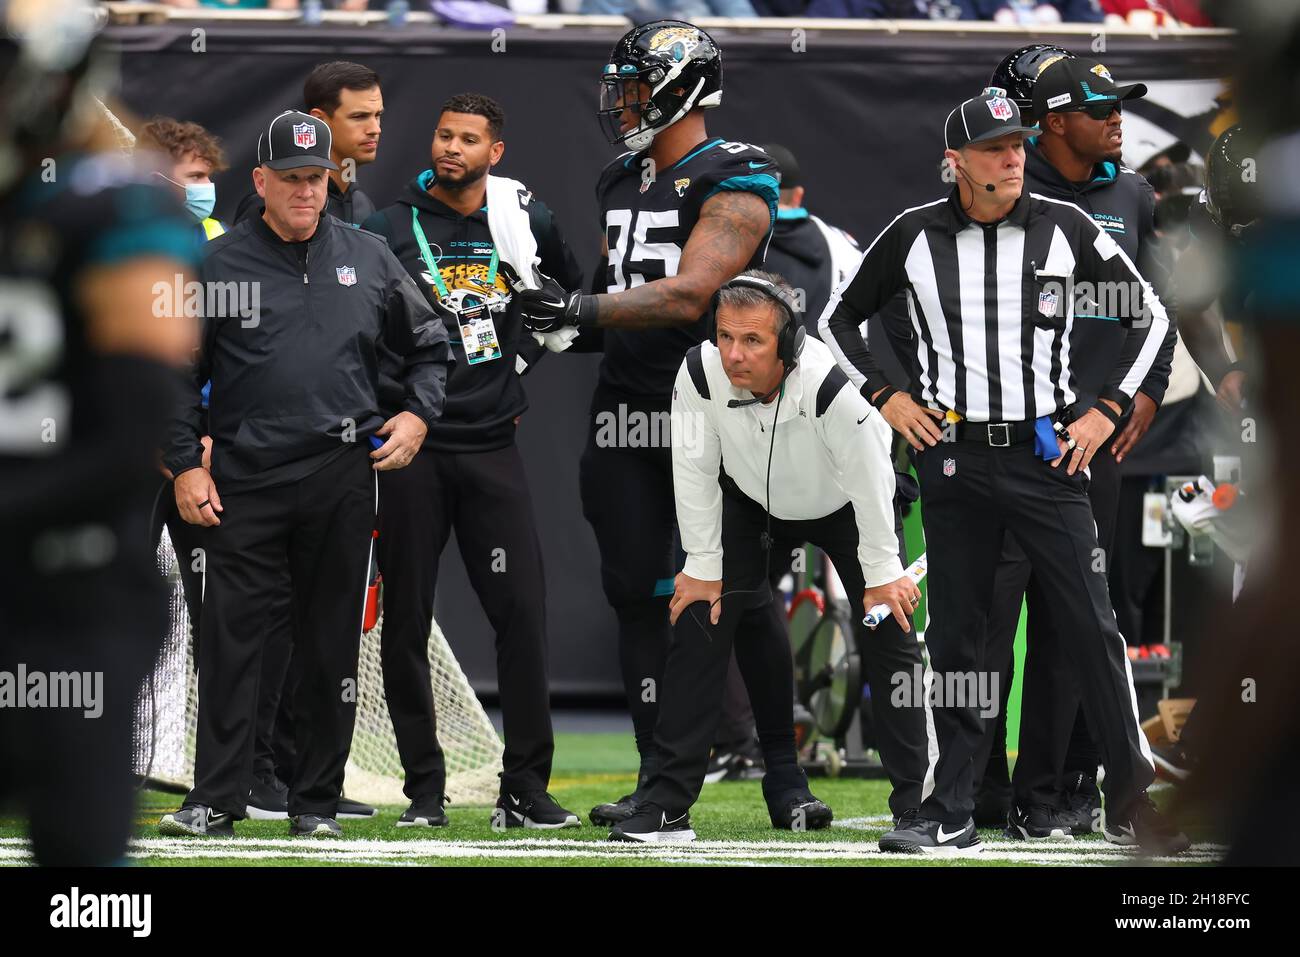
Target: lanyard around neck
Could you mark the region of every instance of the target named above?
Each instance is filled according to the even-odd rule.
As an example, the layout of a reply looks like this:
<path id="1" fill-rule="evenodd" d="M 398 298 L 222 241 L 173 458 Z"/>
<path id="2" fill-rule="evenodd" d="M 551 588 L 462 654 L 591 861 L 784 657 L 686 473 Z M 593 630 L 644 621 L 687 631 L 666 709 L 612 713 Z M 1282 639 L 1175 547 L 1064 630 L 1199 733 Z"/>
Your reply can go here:
<path id="1" fill-rule="evenodd" d="M 418 209 L 412 205 L 412 231 L 425 264 L 440 298 L 445 298 L 449 295 L 449 291 L 441 277 L 437 259 L 432 256 L 431 250 L 425 234 L 418 220 Z M 486 284 L 490 288 L 494 288 L 499 266 L 499 255 L 494 245 L 492 252 Z"/>

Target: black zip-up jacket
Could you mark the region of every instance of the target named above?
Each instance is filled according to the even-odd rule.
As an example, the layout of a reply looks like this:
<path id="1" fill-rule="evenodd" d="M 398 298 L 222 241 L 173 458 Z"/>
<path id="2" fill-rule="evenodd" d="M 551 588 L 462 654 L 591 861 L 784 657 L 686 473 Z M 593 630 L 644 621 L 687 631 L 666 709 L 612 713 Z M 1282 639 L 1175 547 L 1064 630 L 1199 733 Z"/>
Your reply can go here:
<path id="1" fill-rule="evenodd" d="M 357 226 L 374 213 L 376 208 L 372 200 L 354 182 L 346 192 L 342 193 L 332 178 L 328 180 L 325 212 L 350 225 Z M 254 189 L 245 195 L 238 204 L 233 222 L 238 223 L 248 218 L 260 217 L 264 208 L 264 202 Z"/>
<path id="2" fill-rule="evenodd" d="M 1080 184 L 1070 182 L 1046 160 L 1033 141 L 1026 143 L 1025 191 L 1073 203 L 1090 215 L 1117 243 L 1157 293 L 1169 317 L 1169 327 L 1158 354 L 1139 390 L 1160 406 L 1167 388 L 1176 342 L 1176 306 L 1167 266 L 1159 249 L 1154 224 L 1154 190 L 1143 176 L 1112 161 L 1098 164 L 1090 181 Z M 1141 335 L 1143 331 L 1125 328 L 1114 322 L 1079 320 L 1073 327 L 1071 350 L 1079 392 L 1079 410 L 1093 406 L 1121 352 L 1126 336 Z"/>
<path id="3" fill-rule="evenodd" d="M 502 355 L 498 358 L 470 365 L 464 352 L 460 329 L 448 318 L 445 327 L 457 362 L 448 379 L 446 407 L 440 420 L 430 427 L 424 447 L 445 452 L 481 452 L 503 448 L 515 441 L 514 419 L 527 409 L 527 399 L 518 374 L 545 353 L 523 326 L 517 306 L 512 302 L 504 311 L 491 313 Z M 382 235 L 395 255 L 424 294 L 432 301 L 438 296 L 412 230 L 412 209 L 419 210 L 420 223 L 447 289 L 477 288 L 475 282 L 487 279 L 493 243 L 485 207 L 466 217 L 427 193 L 434 175 L 427 169 L 412 180 L 397 200 L 363 223 L 363 228 Z M 533 198 L 526 203 L 531 231 L 537 242 L 541 271 L 568 289 L 581 289 L 582 275 L 548 207 Z M 501 264 L 494 284 L 498 294 L 510 293 Z"/>
<path id="4" fill-rule="evenodd" d="M 286 484 L 311 474 L 351 448 L 363 446 L 387 418 L 378 400 L 380 342 L 405 359 L 399 378 L 405 388 L 403 407 L 431 425 L 442 412 L 450 356 L 446 332 L 415 285 L 380 238 L 323 214 L 314 235 L 305 242 L 285 242 L 259 217 L 246 220 L 207 245 L 200 273 L 207 299 L 200 350 L 172 423 L 165 463 L 176 475 L 202 464 L 200 386 L 210 379 L 209 425 L 213 439 L 212 470 L 217 486 L 247 489 Z M 244 290 L 244 305 L 257 304 L 257 310 L 235 308 L 229 295 Z"/>

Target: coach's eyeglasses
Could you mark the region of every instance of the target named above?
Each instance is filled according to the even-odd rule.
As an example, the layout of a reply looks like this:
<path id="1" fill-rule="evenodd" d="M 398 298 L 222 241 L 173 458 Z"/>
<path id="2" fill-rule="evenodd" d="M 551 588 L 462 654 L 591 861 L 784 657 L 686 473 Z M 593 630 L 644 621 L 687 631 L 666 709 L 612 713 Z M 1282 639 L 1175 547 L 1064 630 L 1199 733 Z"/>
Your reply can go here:
<path id="1" fill-rule="evenodd" d="M 1113 111 L 1122 114 L 1122 100 L 1108 100 L 1103 102 L 1097 102 L 1081 105 L 1075 111 L 1083 113 L 1093 120 L 1104 121 L 1108 119 Z"/>

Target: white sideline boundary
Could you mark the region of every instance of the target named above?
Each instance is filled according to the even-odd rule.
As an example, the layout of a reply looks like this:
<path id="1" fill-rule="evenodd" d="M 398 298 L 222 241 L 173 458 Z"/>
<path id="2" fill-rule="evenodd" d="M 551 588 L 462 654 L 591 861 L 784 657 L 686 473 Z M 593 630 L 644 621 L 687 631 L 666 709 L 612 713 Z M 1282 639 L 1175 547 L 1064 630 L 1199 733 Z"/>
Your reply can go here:
<path id="1" fill-rule="evenodd" d="M 809 864 L 881 861 L 947 863 L 945 858 L 886 855 L 871 841 L 696 841 L 689 844 L 645 845 L 616 842 L 531 838 L 491 840 L 329 840 L 254 838 L 216 839 L 157 838 L 133 840 L 129 856 L 138 860 L 155 859 L 201 861 L 227 859 L 276 861 L 288 864 L 303 861 L 358 865 L 417 865 L 433 860 L 451 861 L 478 858 L 517 860 L 579 859 L 592 864 L 634 858 L 649 864 L 762 865 L 789 862 Z M 1135 852 L 1098 841 L 1061 842 L 1050 845 L 988 839 L 980 856 L 961 859 L 975 865 L 981 861 L 1062 866 L 1093 866 L 1107 864 L 1212 864 L 1219 861 L 1225 848 L 1214 844 L 1197 844 L 1179 857 L 1145 858 Z M 0 840 L 0 867 L 31 863 L 26 840 L 5 837 Z"/>

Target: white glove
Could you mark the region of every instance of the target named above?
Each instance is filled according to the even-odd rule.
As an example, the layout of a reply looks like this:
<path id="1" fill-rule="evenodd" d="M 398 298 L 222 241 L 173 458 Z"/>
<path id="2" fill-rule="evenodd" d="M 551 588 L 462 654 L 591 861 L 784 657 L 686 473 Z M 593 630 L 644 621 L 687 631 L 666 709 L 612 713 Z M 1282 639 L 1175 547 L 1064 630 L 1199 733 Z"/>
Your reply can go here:
<path id="1" fill-rule="evenodd" d="M 565 351 L 581 333 L 577 326 L 563 326 L 556 330 L 545 332 L 532 331 L 532 336 L 540 344 L 550 351 L 556 353 Z"/>

